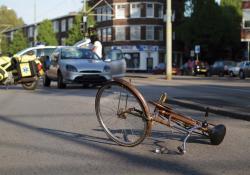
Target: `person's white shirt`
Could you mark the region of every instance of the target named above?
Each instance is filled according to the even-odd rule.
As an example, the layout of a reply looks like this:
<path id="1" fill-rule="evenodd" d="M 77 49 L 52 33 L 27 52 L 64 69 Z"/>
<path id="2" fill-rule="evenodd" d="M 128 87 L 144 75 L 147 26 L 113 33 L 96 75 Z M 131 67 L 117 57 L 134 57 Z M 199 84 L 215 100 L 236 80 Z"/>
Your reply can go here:
<path id="1" fill-rule="evenodd" d="M 100 41 L 95 41 L 93 45 L 93 50 L 92 48 L 93 52 L 95 52 L 101 59 L 102 57 L 102 45 Z"/>

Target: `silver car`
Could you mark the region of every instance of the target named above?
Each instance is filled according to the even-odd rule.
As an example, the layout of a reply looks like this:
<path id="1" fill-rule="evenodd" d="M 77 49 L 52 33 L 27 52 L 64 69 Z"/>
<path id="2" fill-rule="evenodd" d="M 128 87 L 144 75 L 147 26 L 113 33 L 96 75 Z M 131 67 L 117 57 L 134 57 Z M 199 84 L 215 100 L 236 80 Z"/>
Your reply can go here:
<path id="1" fill-rule="evenodd" d="M 58 47 L 52 54 L 50 58 L 50 62 L 45 73 L 43 84 L 45 86 L 50 86 L 51 81 L 57 81 L 58 88 L 65 88 L 67 84 L 74 83 L 86 85 L 87 84 L 92 84 L 96 85 L 104 83 L 112 78 L 110 65 L 101 59 L 94 53 L 91 50 L 82 48 L 72 47 Z"/>
<path id="2" fill-rule="evenodd" d="M 229 75 L 232 77 L 240 75 L 239 74 L 241 62 L 238 62 L 235 66 L 231 67 L 228 68 Z"/>
<path id="3" fill-rule="evenodd" d="M 243 79 L 247 77 L 250 77 L 250 61 L 244 61 L 242 62 L 241 62 L 240 66 L 239 75 L 240 79 Z"/>

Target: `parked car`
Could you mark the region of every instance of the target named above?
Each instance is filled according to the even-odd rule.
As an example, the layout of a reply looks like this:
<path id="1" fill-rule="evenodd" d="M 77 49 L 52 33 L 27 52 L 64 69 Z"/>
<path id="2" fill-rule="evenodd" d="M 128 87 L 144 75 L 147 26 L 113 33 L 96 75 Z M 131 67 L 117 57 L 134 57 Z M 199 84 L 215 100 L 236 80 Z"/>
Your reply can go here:
<path id="1" fill-rule="evenodd" d="M 240 67 L 239 73 L 239 77 L 242 79 L 244 79 L 246 77 L 250 77 L 250 61 L 245 61 L 241 62 L 241 63 L 239 67 Z"/>
<path id="2" fill-rule="evenodd" d="M 166 67 L 165 63 L 160 63 L 156 66 L 155 67 L 152 71 L 153 74 L 165 74 L 166 72 Z M 172 67 L 172 74 L 175 75 L 179 74 L 180 73 L 180 69 L 178 68 L 174 65 Z"/>
<path id="3" fill-rule="evenodd" d="M 190 67 L 189 69 L 188 62 L 184 63 L 182 66 L 181 64 L 180 71 L 181 75 L 192 75 L 192 70 Z"/>
<path id="4" fill-rule="evenodd" d="M 198 63 L 194 64 L 192 71 L 192 75 L 197 76 L 195 75 L 199 75 L 201 74 L 207 76 L 208 74 L 209 69 L 209 65 L 207 63 L 199 61 Z"/>
<path id="5" fill-rule="evenodd" d="M 43 56 L 50 56 L 57 47 L 58 46 L 50 46 L 38 45 L 40 46 L 31 47 L 24 49 L 16 53 L 14 56 L 21 56 L 26 54 L 30 51 L 34 51 L 34 54 L 38 57 L 36 58 L 41 58 Z"/>
<path id="6" fill-rule="evenodd" d="M 227 60 L 223 60 L 219 61 L 213 62 L 215 63 L 211 66 L 210 66 L 209 70 L 208 75 L 217 75 L 221 76 L 228 75 L 229 73 L 229 71 L 228 71 L 230 68 L 235 66 L 236 64 L 236 62 L 235 61 Z"/>
<path id="7" fill-rule="evenodd" d="M 52 54 L 50 58 L 50 62 L 46 69 L 45 74 L 43 81 L 43 86 L 50 86 L 51 81 L 57 81 L 58 88 L 65 88 L 67 84 L 75 83 L 79 84 L 88 85 L 90 84 L 97 85 L 101 84 L 112 79 L 112 66 L 113 62 L 110 60 L 105 61 L 100 58 L 93 52 L 89 49 L 81 48 L 70 46 L 64 46 L 56 49 Z M 113 53 L 113 57 L 121 55 L 122 58 L 122 53 L 118 54 L 118 49 L 109 54 Z M 120 72 L 117 71 L 117 76 L 123 76 Z M 115 57 L 110 59 L 112 59 L 116 61 Z M 117 58 L 118 61 L 121 58 Z"/>
<path id="8" fill-rule="evenodd" d="M 237 62 L 236 65 L 228 68 L 229 75 L 232 77 L 238 76 L 239 74 L 240 66 L 241 62 Z"/>

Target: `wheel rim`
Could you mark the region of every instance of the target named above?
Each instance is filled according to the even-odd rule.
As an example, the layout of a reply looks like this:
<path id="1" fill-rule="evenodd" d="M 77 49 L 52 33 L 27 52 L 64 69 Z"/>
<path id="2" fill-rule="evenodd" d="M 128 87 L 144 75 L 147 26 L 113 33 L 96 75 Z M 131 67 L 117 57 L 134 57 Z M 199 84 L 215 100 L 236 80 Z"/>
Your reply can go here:
<path id="1" fill-rule="evenodd" d="M 102 126 L 109 137 L 116 142 L 121 145 L 128 146 L 134 146 L 138 144 L 145 138 L 146 134 L 147 126 L 147 122 L 145 118 L 142 114 L 133 110 L 132 112 L 135 114 L 139 114 L 141 117 L 137 116 L 124 112 L 130 109 L 134 108 L 137 110 L 142 112 L 144 110 L 142 106 L 139 102 L 137 98 L 127 89 L 121 87 L 117 85 L 113 85 L 111 86 L 107 86 L 100 91 L 97 106 L 97 113 L 99 121 Z"/>

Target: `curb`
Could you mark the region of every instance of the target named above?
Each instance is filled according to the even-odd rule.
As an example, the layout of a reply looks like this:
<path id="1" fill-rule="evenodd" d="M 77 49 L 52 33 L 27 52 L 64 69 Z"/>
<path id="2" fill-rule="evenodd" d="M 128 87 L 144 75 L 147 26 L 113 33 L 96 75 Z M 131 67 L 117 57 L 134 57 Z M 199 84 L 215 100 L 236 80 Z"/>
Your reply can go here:
<path id="1" fill-rule="evenodd" d="M 179 100 L 172 98 L 171 99 L 169 98 L 168 100 L 170 104 L 173 104 L 189 108 L 196 110 L 203 111 L 205 112 L 207 107 L 209 108 L 209 112 L 215 114 L 226 116 L 231 118 L 240 119 L 248 121 L 250 121 L 250 115 L 245 113 L 238 113 L 226 110 L 223 110 L 223 109 L 210 106 L 207 106 L 205 107 L 193 102 L 187 101 Z"/>

